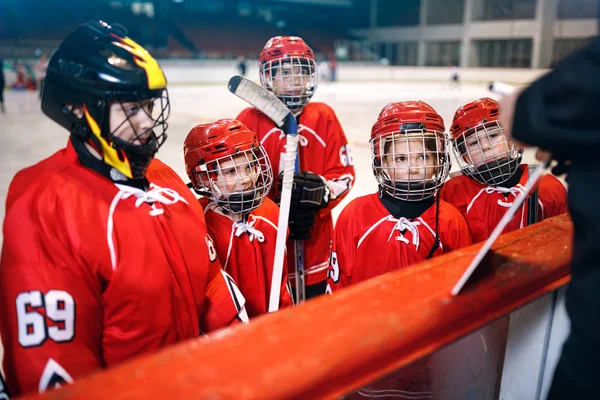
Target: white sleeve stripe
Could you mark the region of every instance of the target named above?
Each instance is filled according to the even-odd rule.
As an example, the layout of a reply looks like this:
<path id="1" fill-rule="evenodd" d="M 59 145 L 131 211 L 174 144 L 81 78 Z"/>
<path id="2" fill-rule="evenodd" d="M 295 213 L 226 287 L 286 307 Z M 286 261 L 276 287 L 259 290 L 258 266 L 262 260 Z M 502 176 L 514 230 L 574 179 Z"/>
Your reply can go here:
<path id="1" fill-rule="evenodd" d="M 538 198 L 538 203 L 541 209 L 541 218 L 538 218 L 538 221 L 543 221 L 544 219 L 544 206 L 541 200 L 541 199 Z"/>
<path id="2" fill-rule="evenodd" d="M 322 264 L 316 265 L 312 267 L 310 267 L 306 270 L 306 274 L 312 274 L 326 270 L 329 268 L 329 261 L 326 262 Z"/>
<path id="3" fill-rule="evenodd" d="M 327 261 L 316 265 L 314 265 L 305 269 L 305 276 L 318 273 L 328 269 L 329 267 L 329 261 Z M 289 274 L 287 279 L 294 281 L 295 279 L 295 274 Z"/>

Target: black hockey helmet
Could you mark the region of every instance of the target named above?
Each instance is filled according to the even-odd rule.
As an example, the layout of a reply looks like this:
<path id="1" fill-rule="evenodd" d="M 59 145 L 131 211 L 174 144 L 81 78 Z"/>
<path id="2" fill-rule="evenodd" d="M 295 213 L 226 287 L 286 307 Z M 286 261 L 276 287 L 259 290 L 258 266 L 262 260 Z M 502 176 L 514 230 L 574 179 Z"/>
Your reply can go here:
<path id="1" fill-rule="evenodd" d="M 165 142 L 169 107 L 165 75 L 155 59 L 142 47 L 128 37 L 125 28 L 100 21 L 92 21 L 81 25 L 67 36 L 49 61 L 41 102 L 42 111 L 53 120 L 93 146 L 102 155 L 104 162 L 129 178 L 142 178 L 148 165 L 158 149 Z M 138 145 L 114 136 L 109 124 L 109 111 L 111 103 L 140 102 L 155 99 L 154 110 L 145 111 L 154 122 L 150 136 Z M 83 117 L 72 111 L 78 106 L 83 112 Z M 135 132 L 137 138 L 148 133 L 148 129 L 144 132 Z M 128 116 L 122 123 L 130 123 Z"/>

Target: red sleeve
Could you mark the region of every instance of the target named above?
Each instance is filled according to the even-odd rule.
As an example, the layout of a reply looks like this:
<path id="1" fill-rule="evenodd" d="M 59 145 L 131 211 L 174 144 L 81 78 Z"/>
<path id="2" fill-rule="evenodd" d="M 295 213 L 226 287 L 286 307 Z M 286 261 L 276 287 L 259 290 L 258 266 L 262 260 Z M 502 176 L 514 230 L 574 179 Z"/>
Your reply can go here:
<path id="1" fill-rule="evenodd" d="M 344 210 L 338 218 L 334 231 L 332 249 L 330 254 L 327 287 L 326 292 L 331 293 L 341 289 L 351 284 L 352 276 L 356 253 L 356 245 L 354 242 L 354 237 L 351 224 L 353 209 L 351 202 Z"/>
<path id="2" fill-rule="evenodd" d="M 257 110 L 252 107 L 250 107 L 241 111 L 239 115 L 235 118 L 244 124 L 247 128 L 256 133 L 259 134 L 259 121 L 258 114 Z"/>
<path id="3" fill-rule="evenodd" d="M 539 197 L 543 205 L 543 217 L 544 219 L 563 214 L 568 212 L 567 196 L 567 192 L 563 184 L 555 176 L 548 174 L 542 178 L 540 185 Z"/>
<path id="4" fill-rule="evenodd" d="M 4 225 L 4 242 L 0 264 L 0 332 L 4 348 L 4 369 L 9 390 L 13 396 L 34 391 L 44 391 L 59 384 L 72 383 L 74 379 L 86 375 L 103 366 L 101 349 L 103 311 L 100 279 L 94 272 L 94 265 L 85 265 L 68 238 L 68 227 L 62 220 L 61 208 L 53 198 L 39 193 L 38 201 L 15 199 L 8 208 Z"/>
<path id="5" fill-rule="evenodd" d="M 472 241 L 467 223 L 462 214 L 451 204 L 445 203 L 443 210 L 439 210 L 444 213 L 447 221 L 443 233 L 443 249 L 445 253 L 471 245 Z"/>
<path id="6" fill-rule="evenodd" d="M 461 182 L 464 179 L 463 176 L 459 176 L 452 178 L 444 183 L 440 191 L 440 198 L 444 201 L 453 205 L 458 211 L 464 215 L 466 211 L 468 205 L 466 201 L 466 197 L 464 194 L 464 187 L 462 187 Z"/>
<path id="7" fill-rule="evenodd" d="M 323 177 L 328 181 L 330 190 L 330 201 L 327 207 L 320 211 L 321 214 L 328 215 L 331 211 L 348 193 L 354 183 L 355 177 L 354 162 L 349 144 L 339 121 L 334 111 L 328 106 L 322 104 L 327 119 L 326 132 L 327 137 L 324 161 L 324 170 Z"/>
<path id="8" fill-rule="evenodd" d="M 245 308 L 245 299 L 236 284 L 233 278 L 222 269 L 218 259 L 216 249 L 212 240 L 208 234 L 207 234 L 204 246 L 200 246 L 198 253 L 200 257 L 204 255 L 209 259 L 209 271 L 204 306 L 198 316 L 200 323 L 200 329 L 204 332 L 208 332 L 225 327 L 238 322 L 248 322 L 248 317 Z"/>

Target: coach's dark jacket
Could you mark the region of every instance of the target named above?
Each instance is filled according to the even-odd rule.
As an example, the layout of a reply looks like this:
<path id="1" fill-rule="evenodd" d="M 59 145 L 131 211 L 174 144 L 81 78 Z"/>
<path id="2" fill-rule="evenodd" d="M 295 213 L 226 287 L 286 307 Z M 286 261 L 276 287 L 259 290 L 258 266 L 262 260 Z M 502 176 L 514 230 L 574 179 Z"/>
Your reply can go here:
<path id="1" fill-rule="evenodd" d="M 556 69 L 534 83 L 520 95 L 517 101 L 513 125 L 513 135 L 517 140 L 551 151 L 559 161 L 571 160 L 567 180 L 569 186 L 568 195 L 569 207 L 575 230 L 573 250 L 572 279 L 566 295 L 566 306 L 571 322 L 571 332 L 565 344 L 553 381 L 549 399 L 600 399 L 600 377 L 599 373 L 600 353 L 600 39 L 596 38 L 588 46 L 557 65 Z"/>

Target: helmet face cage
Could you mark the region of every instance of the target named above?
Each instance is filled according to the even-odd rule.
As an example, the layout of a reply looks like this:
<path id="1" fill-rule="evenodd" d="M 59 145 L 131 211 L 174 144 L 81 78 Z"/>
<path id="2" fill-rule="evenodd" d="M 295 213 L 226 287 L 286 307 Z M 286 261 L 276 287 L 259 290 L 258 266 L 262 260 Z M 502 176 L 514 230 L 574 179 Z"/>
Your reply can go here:
<path id="1" fill-rule="evenodd" d="M 453 140 L 453 150 L 463 172 L 481 184 L 490 185 L 500 185 L 512 177 L 519 167 L 524 150 L 515 146 L 513 141 L 506 138 L 501 127 L 497 121 L 487 123 L 481 124 L 472 129 L 465 131 Z"/>
<path id="2" fill-rule="evenodd" d="M 297 111 L 302 109 L 309 101 L 314 94 L 316 90 L 318 82 L 318 71 L 314 59 L 302 56 L 289 56 L 263 62 L 260 66 L 260 73 L 261 85 L 271 91 L 292 111 Z"/>
<path id="3" fill-rule="evenodd" d="M 449 140 L 444 132 L 433 131 L 420 129 L 409 129 L 388 133 L 371 139 L 372 157 L 372 166 L 374 174 L 380 186 L 393 197 L 405 201 L 421 201 L 434 196 L 447 178 L 451 165 L 449 155 Z"/>
<path id="4" fill-rule="evenodd" d="M 208 192 L 210 200 L 226 211 L 235 214 L 245 214 L 259 207 L 270 190 L 273 180 L 272 168 L 267 153 L 261 145 L 253 148 L 222 157 L 207 163 L 202 163 L 195 168 L 197 190 Z"/>
<path id="5" fill-rule="evenodd" d="M 110 115 L 105 120 L 107 123 L 105 132 L 109 132 L 107 137 L 118 146 L 128 150 L 135 150 L 136 148 L 144 152 L 156 153 L 165 141 L 167 137 L 166 131 L 168 127 L 167 120 L 170 114 L 170 104 L 167 89 L 162 89 L 156 98 L 144 98 L 136 93 L 132 95 L 124 96 L 114 96 L 115 102 L 120 106 L 125 118 L 118 124 L 116 128 L 110 131 Z M 142 131 L 138 132 L 132 119 L 138 117 L 138 113 L 143 113 L 152 120 L 152 126 Z M 115 136 L 127 123 L 133 131 L 133 135 L 126 138 L 122 138 Z M 110 114 L 110 107 L 106 112 Z"/>

